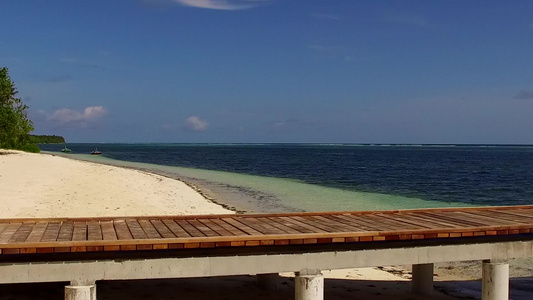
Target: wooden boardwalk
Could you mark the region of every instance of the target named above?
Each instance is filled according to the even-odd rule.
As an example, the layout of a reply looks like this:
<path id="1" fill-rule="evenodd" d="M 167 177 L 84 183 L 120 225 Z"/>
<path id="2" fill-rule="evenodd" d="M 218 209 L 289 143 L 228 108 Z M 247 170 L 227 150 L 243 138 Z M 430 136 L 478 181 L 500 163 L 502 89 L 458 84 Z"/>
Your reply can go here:
<path id="1" fill-rule="evenodd" d="M 230 247 L 275 246 L 282 245 L 372 242 L 402 240 L 447 239 L 463 237 L 490 236 L 502 236 L 533 233 L 533 206 L 427 209 L 388 211 L 307 213 L 275 214 L 176 216 L 159 216 L 99 218 L 17 219 L 0 219 L 0 255 L 77 252 L 169 250 L 174 249 Z"/>

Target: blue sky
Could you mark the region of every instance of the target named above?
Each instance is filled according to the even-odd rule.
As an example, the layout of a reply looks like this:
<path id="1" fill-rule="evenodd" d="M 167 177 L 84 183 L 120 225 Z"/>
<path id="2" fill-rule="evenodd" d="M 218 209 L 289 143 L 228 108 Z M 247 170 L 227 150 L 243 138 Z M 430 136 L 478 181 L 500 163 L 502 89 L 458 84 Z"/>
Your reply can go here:
<path id="1" fill-rule="evenodd" d="M 29 114 L 35 125 L 35 134 L 61 134 L 70 142 L 266 142 L 379 143 L 512 143 L 533 144 L 533 1 L 457 1 L 243 0 L 144 0 L 82 1 L 0 0 L 2 10 L 0 42 L 0 66 L 7 66 L 24 102 L 30 106 Z"/>

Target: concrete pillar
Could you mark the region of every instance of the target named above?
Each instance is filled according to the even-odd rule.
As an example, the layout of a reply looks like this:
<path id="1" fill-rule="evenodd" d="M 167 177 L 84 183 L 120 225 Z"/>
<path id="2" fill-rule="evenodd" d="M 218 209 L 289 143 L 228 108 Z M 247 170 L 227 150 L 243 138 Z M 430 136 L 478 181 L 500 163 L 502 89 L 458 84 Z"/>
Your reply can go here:
<path id="1" fill-rule="evenodd" d="M 419 295 L 424 295 L 428 296 L 432 294 L 434 289 L 433 282 L 433 276 L 434 266 L 432 262 L 428 264 L 417 264 L 412 266 L 412 293 Z"/>
<path id="2" fill-rule="evenodd" d="M 278 287 L 279 274 L 277 273 L 272 273 L 270 274 L 257 274 L 257 283 L 260 289 L 265 290 L 276 290 Z"/>
<path id="3" fill-rule="evenodd" d="M 96 300 L 96 286 L 93 281 L 93 283 L 91 284 L 81 285 L 77 285 L 73 283 L 71 283 L 71 285 L 65 287 L 65 300 Z"/>
<path id="4" fill-rule="evenodd" d="M 509 267 L 508 263 L 504 262 L 495 262 L 488 260 L 484 260 L 482 266 L 482 300 L 509 300 Z"/>
<path id="5" fill-rule="evenodd" d="M 296 273 L 295 280 L 295 300 L 324 300 L 324 278 L 320 271 L 315 271 L 311 272 L 307 271 L 303 272 Z"/>

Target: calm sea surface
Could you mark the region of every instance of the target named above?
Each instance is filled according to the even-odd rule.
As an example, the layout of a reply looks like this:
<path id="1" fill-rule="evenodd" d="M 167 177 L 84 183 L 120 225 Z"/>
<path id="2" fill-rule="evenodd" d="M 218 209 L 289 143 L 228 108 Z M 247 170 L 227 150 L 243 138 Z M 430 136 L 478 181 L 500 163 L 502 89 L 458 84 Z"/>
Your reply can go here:
<path id="1" fill-rule="evenodd" d="M 237 206 L 247 202 L 246 210 L 307 210 L 378 209 L 473 205 L 512 205 L 533 204 L 533 146 L 488 146 L 484 145 L 428 146 L 362 145 L 318 145 L 286 144 L 246 145 L 168 144 L 68 144 L 73 156 L 82 159 L 98 160 L 121 165 L 116 161 L 129 162 L 130 166 L 159 171 L 168 175 L 197 180 L 195 184 L 205 185 L 216 194 L 223 190 L 237 190 L 222 197 L 234 199 L 238 193 L 250 196 L 230 204 Z M 40 145 L 41 149 L 47 151 L 59 151 L 64 145 Z M 103 157 L 87 156 L 96 146 L 103 152 Z"/>

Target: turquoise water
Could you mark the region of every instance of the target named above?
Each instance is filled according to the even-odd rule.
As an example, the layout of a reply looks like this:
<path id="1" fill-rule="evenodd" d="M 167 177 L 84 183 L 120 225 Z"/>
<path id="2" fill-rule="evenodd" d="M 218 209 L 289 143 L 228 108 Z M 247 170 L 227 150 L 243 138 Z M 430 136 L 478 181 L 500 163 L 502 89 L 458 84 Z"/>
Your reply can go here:
<path id="1" fill-rule="evenodd" d="M 435 201 L 429 201 L 417 198 L 377 193 L 352 191 L 344 189 L 311 184 L 295 179 L 251 175 L 229 172 L 152 164 L 116 160 L 101 156 L 95 156 L 80 154 L 68 154 L 63 156 L 84 160 L 143 170 L 182 180 L 196 186 L 209 197 L 219 203 L 224 204 L 239 211 L 254 212 L 320 211 L 369 210 L 378 210 L 462 206 L 468 205 L 463 203 Z M 57 155 L 63 154 L 53 153 Z"/>

